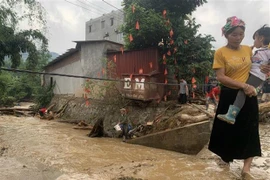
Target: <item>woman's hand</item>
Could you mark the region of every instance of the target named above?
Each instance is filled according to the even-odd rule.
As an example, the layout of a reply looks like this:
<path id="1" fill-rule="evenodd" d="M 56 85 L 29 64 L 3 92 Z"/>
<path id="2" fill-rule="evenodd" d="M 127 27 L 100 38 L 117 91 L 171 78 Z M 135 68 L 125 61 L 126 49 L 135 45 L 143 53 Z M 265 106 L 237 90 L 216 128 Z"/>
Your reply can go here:
<path id="1" fill-rule="evenodd" d="M 255 96 L 257 95 L 255 87 L 251 85 L 247 84 L 246 84 L 245 88 L 243 90 L 246 95 L 250 97 Z"/>
<path id="2" fill-rule="evenodd" d="M 263 74 L 269 75 L 270 71 L 270 65 L 261 65 L 260 68 L 262 73 L 265 73 Z"/>

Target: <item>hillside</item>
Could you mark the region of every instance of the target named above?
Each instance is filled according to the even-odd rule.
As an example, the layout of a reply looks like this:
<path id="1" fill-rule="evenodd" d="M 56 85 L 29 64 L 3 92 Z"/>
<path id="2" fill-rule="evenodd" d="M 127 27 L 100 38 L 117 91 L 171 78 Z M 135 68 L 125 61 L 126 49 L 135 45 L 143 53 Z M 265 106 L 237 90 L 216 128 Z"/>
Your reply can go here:
<path id="1" fill-rule="evenodd" d="M 49 62 L 53 60 L 59 56 L 59 54 L 54 52 L 49 52 L 51 56 L 51 59 L 50 57 Z M 25 60 L 26 60 L 27 56 L 28 58 L 28 53 L 22 53 L 22 59 Z"/>

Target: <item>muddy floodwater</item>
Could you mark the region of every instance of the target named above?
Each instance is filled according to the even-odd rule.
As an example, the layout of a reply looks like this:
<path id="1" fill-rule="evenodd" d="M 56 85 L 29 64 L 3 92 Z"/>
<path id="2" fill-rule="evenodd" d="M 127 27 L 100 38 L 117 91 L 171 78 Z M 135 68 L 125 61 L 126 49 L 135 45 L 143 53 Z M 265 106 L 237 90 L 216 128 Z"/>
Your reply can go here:
<path id="1" fill-rule="evenodd" d="M 218 158 L 207 150 L 206 148 L 196 156 L 187 155 L 175 152 L 124 143 L 120 139 L 104 138 L 90 138 L 86 136 L 89 131 L 72 129 L 73 125 L 37 119 L 38 118 L 26 117 L 0 116 L 0 179 L 3 180 L 106 180 L 117 179 L 129 179 L 156 180 L 225 180 L 240 179 L 240 172 L 243 161 L 234 161 L 230 167 L 223 167 L 218 165 Z M 270 179 L 270 125 L 265 125 L 261 124 L 260 128 L 263 156 L 255 159 L 251 170 L 257 179 Z"/>

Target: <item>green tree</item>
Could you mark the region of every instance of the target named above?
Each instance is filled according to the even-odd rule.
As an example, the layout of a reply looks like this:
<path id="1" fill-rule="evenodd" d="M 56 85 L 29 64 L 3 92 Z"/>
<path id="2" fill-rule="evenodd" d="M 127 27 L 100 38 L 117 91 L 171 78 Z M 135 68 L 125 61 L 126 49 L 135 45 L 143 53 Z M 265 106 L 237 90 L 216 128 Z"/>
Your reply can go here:
<path id="1" fill-rule="evenodd" d="M 44 35 L 43 35 L 46 30 L 45 11 L 39 2 L 35 0 L 0 0 L 0 67 L 3 66 L 10 68 L 18 68 L 25 70 L 42 71 L 44 67 L 48 62 L 50 56 L 47 50 L 48 41 Z M 37 104 L 43 105 L 47 103 L 52 95 L 52 90 L 45 87 L 41 87 L 40 76 L 32 74 L 9 72 L 2 72 L 0 75 L 0 87 L 1 93 L 0 100 L 0 104 L 10 104 L 14 101 L 18 101 L 35 98 L 37 100 Z M 22 29 L 21 26 L 27 24 L 31 27 L 38 27 L 38 29 Z M 21 57 L 21 53 L 27 53 L 29 57 L 24 61 Z M 49 94 L 49 96 L 40 98 L 40 94 L 45 95 L 45 92 Z"/>
<path id="2" fill-rule="evenodd" d="M 20 30 L 21 23 L 27 22 L 31 25 L 45 27 L 45 12 L 40 3 L 34 0 L 0 0 L 0 63 L 0 67 L 4 65 L 4 58 L 7 57 L 11 58 L 12 66 L 10 66 L 14 68 L 18 67 L 21 61 L 21 53 L 29 53 L 26 66 L 27 68 L 32 70 L 35 69 L 38 61 L 38 57 L 39 51 L 47 51 L 48 42 L 46 38 L 39 29 L 34 29 Z"/>
<path id="3" fill-rule="evenodd" d="M 125 0 L 123 1 L 125 16 L 125 22 L 122 28 L 124 35 L 126 45 L 125 49 L 139 49 L 151 47 L 158 47 L 161 56 L 160 63 L 165 63 L 170 72 L 174 72 L 177 77 L 184 77 L 188 80 L 191 80 L 191 77 L 195 77 L 199 83 L 203 83 L 204 77 L 210 73 L 211 73 L 211 64 L 214 52 L 211 43 L 215 39 L 210 35 L 206 35 L 198 34 L 198 32 L 200 25 L 196 23 L 195 18 L 191 18 L 191 13 L 198 7 L 207 2 L 206 0 L 157 0 Z M 135 28 L 137 21 L 139 24 L 139 30 Z M 133 38 L 132 42 L 129 38 L 131 34 Z"/>

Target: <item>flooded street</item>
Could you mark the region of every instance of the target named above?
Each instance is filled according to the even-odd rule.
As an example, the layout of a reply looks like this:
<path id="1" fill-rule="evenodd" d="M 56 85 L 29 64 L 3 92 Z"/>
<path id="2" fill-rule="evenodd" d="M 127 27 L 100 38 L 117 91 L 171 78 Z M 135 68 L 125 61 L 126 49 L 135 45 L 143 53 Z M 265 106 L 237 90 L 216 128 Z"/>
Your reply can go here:
<path id="1" fill-rule="evenodd" d="M 206 149 L 197 156 L 191 156 L 175 152 L 124 143 L 120 139 L 104 138 L 90 138 L 85 135 L 90 131 L 74 130 L 72 125 L 26 117 L 0 116 L 0 180 L 34 180 L 39 179 L 50 180 L 54 179 L 59 180 L 105 180 L 118 179 L 121 177 L 131 177 L 152 180 L 203 180 L 201 179 L 214 180 L 218 179 L 222 180 L 241 179 L 240 176 L 242 161 L 236 161 L 230 165 L 230 168 L 217 166 L 218 158 Z M 251 171 L 258 179 L 270 179 L 270 125 L 261 125 L 260 131 L 262 144 L 263 156 L 255 159 Z"/>

